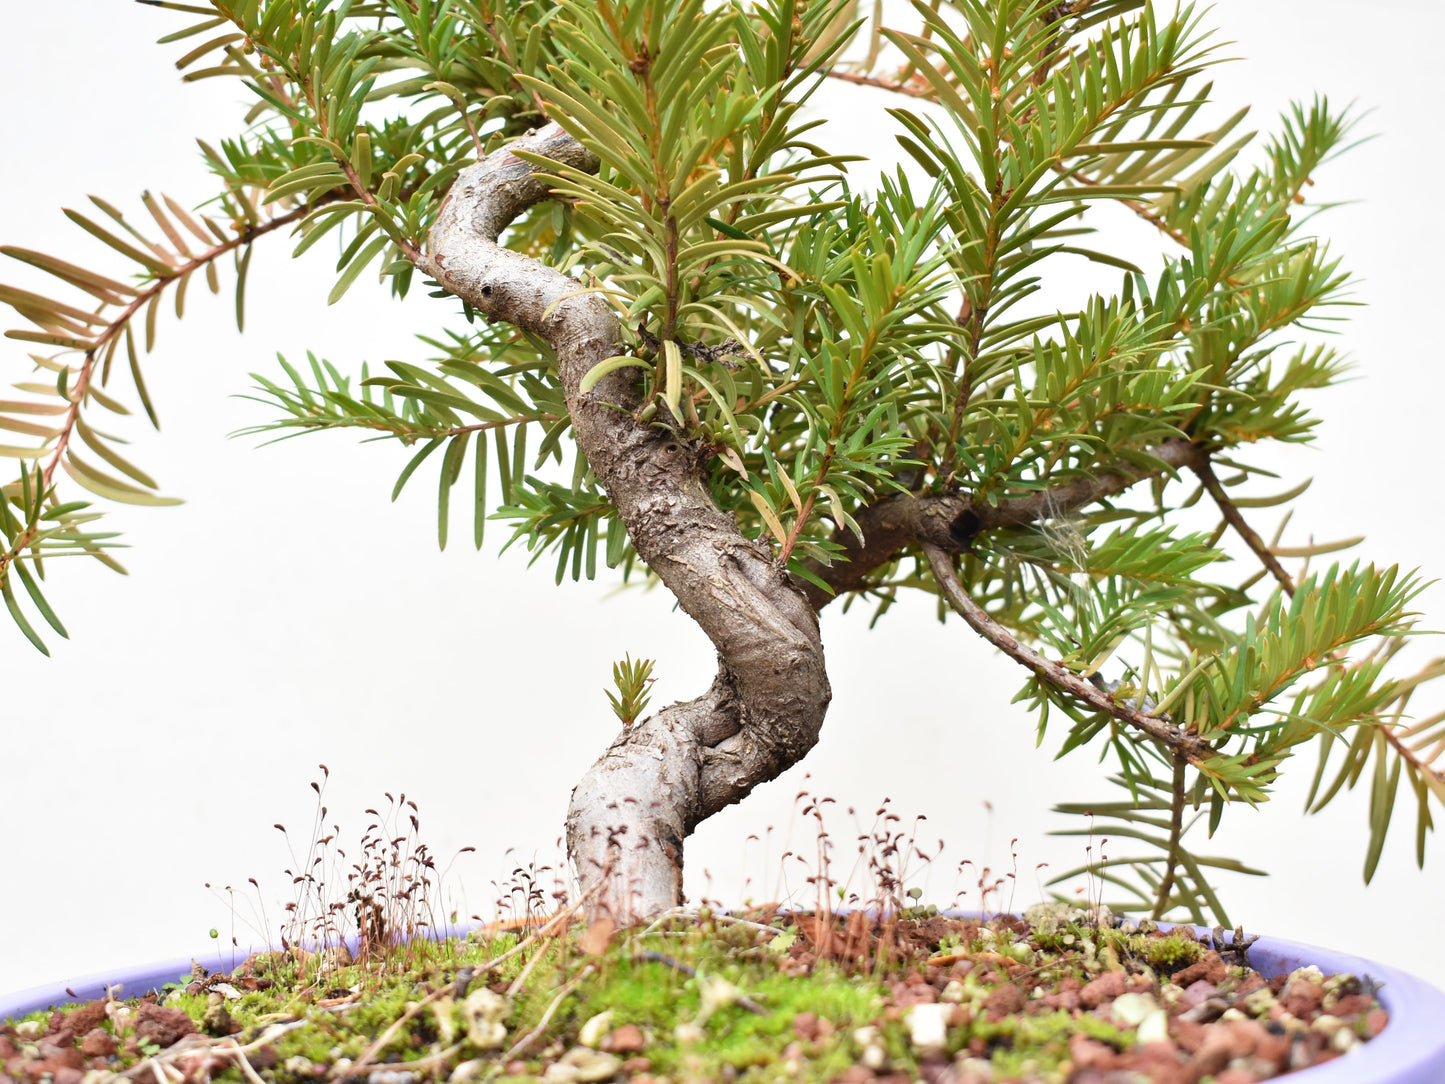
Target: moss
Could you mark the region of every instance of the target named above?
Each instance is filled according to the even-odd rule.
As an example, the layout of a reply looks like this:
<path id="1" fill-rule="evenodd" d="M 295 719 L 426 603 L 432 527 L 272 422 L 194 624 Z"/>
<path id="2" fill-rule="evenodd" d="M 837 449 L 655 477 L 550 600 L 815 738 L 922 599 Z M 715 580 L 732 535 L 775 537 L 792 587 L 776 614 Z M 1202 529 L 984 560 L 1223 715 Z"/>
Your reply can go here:
<path id="1" fill-rule="evenodd" d="M 702 1004 L 697 981 L 666 963 L 623 955 L 608 961 L 607 969 L 578 987 L 572 1019 L 575 1029 L 596 1013 L 612 1011 L 615 1026 L 632 1023 L 650 1030 L 657 1044 L 650 1054 L 654 1072 L 671 1074 L 682 1069 L 692 1076 L 716 1077 L 726 1065 L 741 1074 L 777 1064 L 779 1050 L 794 1039 L 793 1020 L 800 1012 L 810 1012 L 833 1025 L 834 1035 L 810 1049 L 802 1079 L 826 1079 L 853 1062 L 848 1035 L 852 1028 L 871 1021 L 880 1011 L 884 992 L 881 984 L 871 979 L 847 976 L 828 965 L 820 965 L 812 974 L 800 977 L 782 976 L 770 959 L 733 960 L 718 951 L 718 943 L 701 942 L 697 956 L 688 955 L 692 966 L 737 985 L 747 996 L 770 1011 L 762 1016 L 735 1004 L 721 1008 L 704 1022 L 705 1041 L 694 1048 L 673 1043 L 675 1026 L 696 1020 Z M 679 953 L 676 941 L 661 943 Z"/>
<path id="2" fill-rule="evenodd" d="M 976 1037 L 988 1045 L 990 1061 L 999 1077 L 1031 1075 L 1024 1063 L 1033 1062 L 1033 1072 L 1052 1073 L 1069 1055 L 1068 1041 L 1072 1035 L 1080 1033 L 1121 1050 L 1133 1045 L 1135 1037 L 1132 1031 L 1119 1028 L 1099 1018 L 1087 1014 L 1077 1018 L 1062 1009 L 1035 1015 L 1011 1016 L 995 1022 L 979 1019 L 960 1031 L 957 1041 L 960 1048 Z"/>
<path id="3" fill-rule="evenodd" d="M 1145 938 L 1139 956 L 1154 969 L 1171 974 L 1198 961 L 1204 955 L 1204 949 L 1197 940 L 1189 939 L 1178 933 L 1171 933 L 1163 937 Z"/>
<path id="4" fill-rule="evenodd" d="M 486 1079 L 538 1079 L 559 1053 L 577 1044 L 583 1024 L 601 1012 L 612 1013 L 612 1028 L 635 1024 L 645 1033 L 652 1074 L 678 1079 L 814 1083 L 835 1079 L 864 1055 L 854 1031 L 867 1025 L 893 1072 L 915 1073 L 917 1065 L 904 1012 L 883 1011 L 894 985 L 912 969 L 931 974 L 934 989 L 942 992 L 945 978 L 925 965 L 928 957 L 954 955 L 967 938 L 986 955 L 956 970 L 950 992 L 973 1022 L 948 1030 L 949 1053 L 977 1051 L 990 1060 L 996 1077 L 1056 1081 L 1076 1033 L 1125 1050 L 1135 1035 L 1093 1015 L 1051 1010 L 990 1021 L 982 1015 L 983 1004 L 1006 977 L 1072 976 L 1085 981 L 1111 960 L 1131 971 L 1172 972 L 1200 957 L 1202 946 L 1180 935 L 1063 926 L 1028 936 L 1003 926 L 985 934 L 959 926 L 937 944 L 920 938 L 913 953 L 891 952 L 888 963 L 798 964 L 811 926 L 771 935 L 750 924 L 713 922 L 705 918 L 658 931 L 621 933 L 602 956 L 581 955 L 570 934 L 527 945 L 525 951 L 484 973 L 480 965 L 517 946 L 515 935 L 427 948 L 407 955 L 417 966 L 404 972 L 360 965 L 335 970 L 319 980 L 315 970 L 282 964 L 269 970 L 291 984 L 246 994 L 226 1004 L 244 1043 L 260 1038 L 266 1026 L 290 1014 L 303 1022 L 275 1040 L 276 1064 L 262 1073 L 268 1084 L 309 1084 L 311 1066 L 333 1066 L 342 1058 L 355 1061 L 414 1004 L 436 993 L 429 1005 L 402 1023 L 375 1061 L 399 1067 L 456 1045 L 453 1064 L 480 1057 Z M 471 987 L 504 991 L 526 972 L 508 1016 L 506 1047 L 483 1051 L 468 1044 L 463 1010 L 450 987 L 462 966 L 478 968 Z M 502 1055 L 550 1011 L 550 1018 L 523 1054 L 530 1076 L 500 1078 Z M 724 996 L 705 1010 L 703 990 L 709 979 L 724 980 L 765 1012 Z M 204 1015 L 208 995 L 174 992 L 167 1002 L 198 1019 Z M 352 989 L 360 996 L 345 1006 L 321 1008 L 314 1001 Z M 804 1011 L 817 1017 L 818 1029 L 799 1032 L 795 1020 Z M 675 1031 L 681 1023 L 699 1028 L 695 1042 L 680 1042 Z M 242 1082 L 239 1071 L 226 1067 L 215 1079 Z M 801 1053 L 795 1060 L 781 1055 L 793 1042 Z M 30 1015 L 45 1028 L 49 1013 Z"/>

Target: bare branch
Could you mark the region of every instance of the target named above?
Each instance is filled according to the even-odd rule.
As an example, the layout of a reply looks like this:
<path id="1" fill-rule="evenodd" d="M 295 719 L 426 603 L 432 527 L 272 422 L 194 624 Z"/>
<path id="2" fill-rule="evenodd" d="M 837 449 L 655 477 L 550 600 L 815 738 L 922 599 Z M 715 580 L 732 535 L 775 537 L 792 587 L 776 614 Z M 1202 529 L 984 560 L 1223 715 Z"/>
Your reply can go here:
<path id="1" fill-rule="evenodd" d="M 1237 507 L 1229 498 L 1214 472 L 1208 456 L 1202 454 L 1190 466 L 1220 510 L 1225 519 L 1274 577 L 1286 594 L 1292 597 L 1296 589 L 1293 579 L 1280 563 L 1269 547 L 1247 523 Z"/>
<path id="2" fill-rule="evenodd" d="M 813 583 L 801 585 L 816 609 L 820 609 L 838 595 L 857 589 L 869 573 L 895 559 L 906 547 L 921 542 L 951 553 L 963 551 L 977 535 L 993 530 L 1021 526 L 1058 516 L 1121 493 L 1136 483 L 1194 464 L 1200 457 L 1199 449 L 1186 439 L 1172 439 L 1146 449 L 1144 455 L 1158 461 L 1157 468 L 1125 463 L 1093 476 L 1082 476 L 1025 496 L 1005 500 L 994 506 L 976 503 L 966 494 L 894 494 L 862 509 L 855 517 L 864 537 L 860 538 L 851 531 L 839 533 L 837 540 L 845 550 L 831 565 L 811 564 L 809 569 L 833 589 L 833 595 Z"/>
<path id="3" fill-rule="evenodd" d="M 1061 515 L 1095 502 L 1118 494 L 1140 481 L 1196 463 L 1200 456 L 1199 448 L 1188 440 L 1176 438 L 1145 449 L 1144 455 L 1159 462 L 1159 467 L 1121 464 L 1095 476 L 1081 476 L 1065 483 L 1022 497 L 1003 500 L 995 507 L 981 506 L 973 510 L 979 521 L 978 532 L 1022 525 Z"/>
<path id="4" fill-rule="evenodd" d="M 1156 920 L 1162 919 L 1170 907 L 1176 869 L 1180 862 L 1180 847 L 1183 830 L 1183 810 L 1186 799 L 1186 760 L 1176 752 L 1174 756 L 1171 791 L 1170 822 L 1166 868 L 1155 895 L 1155 904 L 1150 917 Z"/>
<path id="5" fill-rule="evenodd" d="M 1187 249 L 1191 247 L 1190 239 L 1185 233 L 1169 224 L 1165 218 L 1141 201 L 1126 198 L 1115 200 L 1155 228 L 1171 240 Z M 1074 168 L 1056 162 L 1053 167 L 1056 171 L 1087 187 L 1100 185 L 1099 181 Z"/>
<path id="6" fill-rule="evenodd" d="M 910 97 L 931 100 L 936 100 L 936 96 L 926 84 L 899 83 L 893 80 L 850 72 L 835 68 L 829 68 L 823 74 L 828 77 L 852 84 L 871 87 L 905 95 Z"/>
<path id="7" fill-rule="evenodd" d="M 962 588 L 953 570 L 951 556 L 935 546 L 924 543 L 923 550 L 945 598 L 973 629 L 989 642 L 1049 684 L 1097 710 L 1105 712 L 1151 737 L 1198 767 L 1216 754 L 1213 748 L 1193 734 L 1164 717 L 1150 715 L 1124 704 L 1055 661 L 1046 658 L 1011 635 L 989 616 Z"/>

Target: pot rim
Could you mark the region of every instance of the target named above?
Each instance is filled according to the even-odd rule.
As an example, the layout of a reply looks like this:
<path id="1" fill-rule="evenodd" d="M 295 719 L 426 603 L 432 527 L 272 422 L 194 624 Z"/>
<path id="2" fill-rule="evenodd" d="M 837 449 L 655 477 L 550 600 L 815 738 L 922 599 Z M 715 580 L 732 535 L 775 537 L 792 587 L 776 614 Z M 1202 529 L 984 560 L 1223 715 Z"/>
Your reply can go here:
<path id="1" fill-rule="evenodd" d="M 1409 973 L 1356 956 L 1302 943 L 1262 935 L 1248 950 L 1250 964 L 1268 979 L 1312 964 L 1327 974 L 1349 973 L 1381 983 L 1377 996 L 1390 1015 L 1389 1024 L 1379 1036 L 1327 1064 L 1285 1075 L 1301 1084 L 1438 1084 L 1445 1076 L 1445 993 L 1432 984 Z M 46 984 L 0 996 L 0 1021 L 65 1004 L 88 1002 L 106 997 L 108 992 L 132 998 L 173 983 L 190 972 L 193 959 L 200 960 L 216 951 L 213 944 L 204 954 L 127 968 L 117 967 L 62 982 Z M 463 937 L 482 923 L 443 927 L 426 936 L 436 938 Z M 1188 924 L 1159 922 L 1159 928 L 1167 930 Z M 1209 934 L 1208 928 L 1194 926 L 1201 938 Z M 946 912 L 951 917 L 978 917 Z M 344 939 L 354 949 L 355 937 Z"/>

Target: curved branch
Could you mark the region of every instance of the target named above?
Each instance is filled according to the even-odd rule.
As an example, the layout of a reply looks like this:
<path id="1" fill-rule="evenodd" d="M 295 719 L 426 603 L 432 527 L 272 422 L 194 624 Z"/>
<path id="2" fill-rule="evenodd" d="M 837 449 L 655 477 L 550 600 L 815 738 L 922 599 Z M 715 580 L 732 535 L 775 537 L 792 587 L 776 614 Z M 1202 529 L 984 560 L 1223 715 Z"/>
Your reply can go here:
<path id="1" fill-rule="evenodd" d="M 858 588 L 869 573 L 895 559 L 907 546 L 923 543 L 951 553 L 965 550 L 975 537 L 990 530 L 1022 526 L 1064 514 L 1125 491 L 1134 484 L 1202 461 L 1200 449 L 1188 440 L 1176 437 L 1146 449 L 1144 455 L 1158 462 L 1157 467 L 1123 463 L 1096 475 L 1080 477 L 1025 496 L 1003 500 L 996 505 L 975 504 L 972 497 L 958 493 L 932 494 L 894 494 L 862 509 L 855 517 L 863 536 L 841 531 L 837 539 L 845 552 L 828 567 L 814 562 L 809 569 L 833 589 L 833 594 L 810 582 L 802 586 L 810 601 L 819 610 L 838 595 Z"/>
<path id="2" fill-rule="evenodd" d="M 1214 472 L 1209 457 L 1201 455 L 1191 467 L 1219 509 L 1225 519 L 1290 597 L 1294 596 L 1296 588 L 1292 578 L 1268 546 L 1244 519 L 1238 508 L 1229 498 Z"/>
<path id="3" fill-rule="evenodd" d="M 924 543 L 923 550 L 945 598 L 973 629 L 989 642 L 1049 684 L 1141 731 L 1198 767 L 1217 754 L 1213 748 L 1193 734 L 1164 717 L 1151 715 L 1120 702 L 1103 690 L 1018 641 L 991 618 L 962 588 L 953 570 L 951 557 L 935 546 Z"/>
<path id="4" fill-rule="evenodd" d="M 579 169 L 595 170 L 598 162 L 555 123 L 482 160 L 459 175 L 441 210 L 419 267 L 478 311 L 544 338 L 553 346 L 578 448 L 618 511 L 636 550 L 718 648 L 719 670 L 711 689 L 699 699 L 664 710 L 624 731 L 577 786 L 568 819 L 569 849 L 583 886 L 596 882 L 610 864 L 617 870 L 594 899 L 595 909 L 626 925 L 676 905 L 680 897 L 682 839 L 702 820 L 792 765 L 815 744 L 830 695 L 816 615 L 764 546 L 745 537 L 713 501 L 703 476 L 706 454 L 664 426 L 642 423 L 634 416 L 642 404 L 635 370 L 616 370 L 582 393 L 583 376 L 619 349 L 620 327 L 606 300 L 555 269 L 496 243 L 503 230 L 528 207 L 549 197 L 549 187 L 515 152 L 526 152 Z"/>

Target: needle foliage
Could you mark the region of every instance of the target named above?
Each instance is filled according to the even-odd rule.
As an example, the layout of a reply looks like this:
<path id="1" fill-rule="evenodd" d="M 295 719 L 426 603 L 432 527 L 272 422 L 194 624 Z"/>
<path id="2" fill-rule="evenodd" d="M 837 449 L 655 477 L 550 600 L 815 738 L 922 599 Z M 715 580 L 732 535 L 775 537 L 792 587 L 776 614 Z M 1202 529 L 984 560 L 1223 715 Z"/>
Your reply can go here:
<path id="1" fill-rule="evenodd" d="M 1309 186 L 1351 139 L 1352 117 L 1321 98 L 1301 102 L 1258 134 L 1213 91 L 1214 42 L 1201 10 L 1128 0 L 930 0 L 881 17 L 860 0 L 139 0 L 174 17 L 163 42 L 187 81 L 233 80 L 248 102 L 226 135 L 200 144 L 216 193 L 198 210 L 151 192 L 124 211 L 101 197 L 65 215 L 110 250 L 94 267 L 6 245 L 0 253 L 48 279 L 47 290 L 0 287 L 10 314 L 12 397 L 0 403 L 0 455 L 14 465 L 0 501 L 0 589 L 16 630 L 38 649 L 66 630 L 41 588 L 57 557 L 90 557 L 119 570 L 103 515 L 109 504 L 172 504 L 153 477 L 121 452 L 133 409 L 156 421 L 143 372 L 169 314 L 184 316 L 188 288 L 231 292 L 243 326 L 247 268 L 255 244 L 326 245 L 337 254 L 331 302 L 364 280 L 440 298 L 414 358 L 371 369 L 310 357 L 257 372 L 253 394 L 270 412 L 252 431 L 277 436 L 345 429 L 412 449 L 392 488 L 435 486 L 440 546 L 464 523 L 478 548 L 492 520 L 564 578 L 648 577 L 611 502 L 571 442 L 568 406 L 547 344 L 502 323 L 489 324 L 417 272 L 429 231 L 460 169 L 550 120 L 592 152 L 595 172 L 535 159 L 557 193 L 508 229 L 503 243 L 564 270 L 615 307 L 627 338 L 588 379 L 633 367 L 646 383 L 642 420 L 671 429 L 698 454 L 712 498 L 824 602 L 838 591 L 840 566 L 869 547 L 863 522 L 887 502 L 965 498 L 976 530 L 956 521 L 946 557 L 956 585 L 1012 641 L 1061 668 L 1030 668 L 1020 695 L 1064 753 L 1089 747 L 1117 797 L 1059 806 L 1138 848 L 1101 869 L 1125 909 L 1228 922 L 1211 878 L 1242 863 L 1194 851 L 1232 803 L 1265 801 L 1284 760 L 1307 749 L 1319 758 L 1311 809 L 1368 779 L 1368 880 L 1402 796 L 1420 860 L 1445 788 L 1443 715 L 1411 715 L 1412 694 L 1445 666 L 1397 667 L 1421 580 L 1394 567 L 1317 560 L 1358 542 L 1292 547 L 1254 535 L 1244 516 L 1289 509 L 1303 484 L 1267 499 L 1231 497 L 1236 486 L 1268 471 L 1265 444 L 1315 436 L 1305 394 L 1339 378 L 1343 362 L 1321 334 L 1346 300 L 1347 272 L 1318 235 Z M 828 80 L 850 81 L 891 126 L 914 168 L 882 174 L 852 154 L 846 127 L 809 112 L 809 98 Z M 947 587 L 917 538 L 872 559 L 840 594 L 883 615 L 905 590 L 937 595 L 940 618 L 955 621 Z M 628 661 L 619 671 L 618 714 L 629 723 L 645 702 L 646 673 Z M 1140 714 L 1197 742 L 1192 753 L 1134 724 Z M 1260 558 L 1244 573 L 1222 551 L 1234 544 Z M 1158 245 L 1147 265 L 1123 256 L 1143 238 Z M 1097 293 L 1062 290 L 1085 267 Z M 1099 690 L 1085 700 L 1059 671 Z"/>

